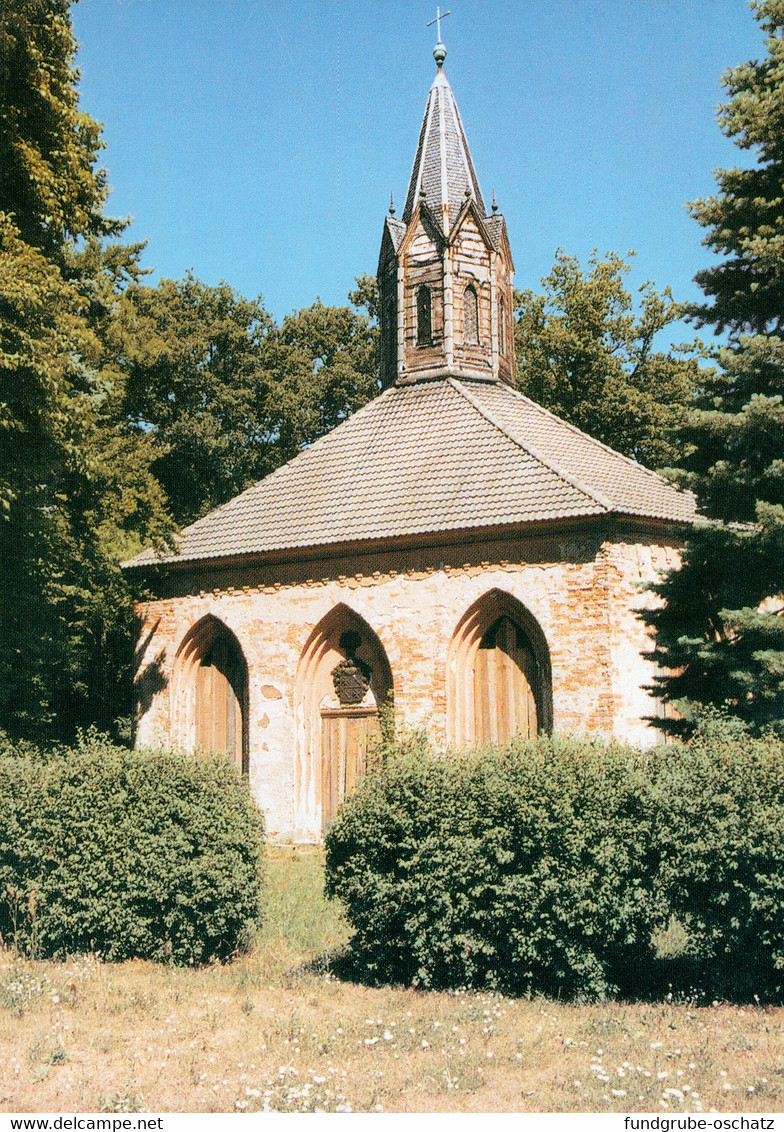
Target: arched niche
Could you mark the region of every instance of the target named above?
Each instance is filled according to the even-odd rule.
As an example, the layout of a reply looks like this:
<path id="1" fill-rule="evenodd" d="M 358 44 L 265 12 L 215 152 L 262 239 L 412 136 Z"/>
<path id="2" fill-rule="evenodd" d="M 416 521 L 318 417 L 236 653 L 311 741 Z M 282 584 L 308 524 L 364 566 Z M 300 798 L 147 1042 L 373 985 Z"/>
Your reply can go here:
<path id="1" fill-rule="evenodd" d="M 187 750 L 202 750 L 224 753 L 245 773 L 248 768 L 248 676 L 247 664 L 237 638 L 218 618 L 208 615 L 195 624 L 185 636 L 176 655 L 173 684 L 173 729 L 178 742 Z"/>
<path id="2" fill-rule="evenodd" d="M 479 306 L 477 290 L 473 283 L 469 283 L 464 290 L 464 340 L 467 345 L 478 345 L 480 341 L 479 320 Z"/>
<path id="3" fill-rule="evenodd" d="M 426 284 L 422 284 L 417 288 L 416 297 L 417 327 L 417 346 L 423 346 L 432 345 L 432 299 L 430 287 Z"/>
<path id="4" fill-rule="evenodd" d="M 392 704 L 393 680 L 386 653 L 378 637 L 363 618 L 341 603 L 328 613 L 314 629 L 305 646 L 298 666 L 295 690 L 298 742 L 296 786 L 298 809 L 303 822 L 324 830 L 332 819 L 342 796 L 352 791 L 357 779 L 365 770 L 368 754 L 380 732 L 380 709 Z"/>
<path id="5" fill-rule="evenodd" d="M 456 746 L 467 746 L 482 742 L 505 744 L 518 733 L 529 738 L 552 730 L 552 688 L 549 650 L 541 627 L 525 606 L 510 594 L 494 589 L 477 600 L 462 617 L 454 632 L 448 655 L 447 730 L 449 742 Z"/>

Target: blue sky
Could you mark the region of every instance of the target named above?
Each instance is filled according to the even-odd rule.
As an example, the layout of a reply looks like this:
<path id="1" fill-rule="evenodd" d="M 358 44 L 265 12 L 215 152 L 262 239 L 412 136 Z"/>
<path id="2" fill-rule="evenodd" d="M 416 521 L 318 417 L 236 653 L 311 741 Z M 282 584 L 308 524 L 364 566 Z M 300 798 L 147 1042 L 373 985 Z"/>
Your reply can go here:
<path id="1" fill-rule="evenodd" d="M 189 269 L 210 285 L 224 279 L 246 296 L 261 294 L 277 319 L 320 298 L 327 304 L 343 304 L 357 274 L 375 271 L 383 220 L 392 190 L 400 212 L 432 75 L 435 3 L 416 0 L 81 0 L 74 8 L 82 107 L 105 125 L 105 163 L 113 189 L 108 212 L 134 217 L 127 238 L 148 240 L 145 262 L 159 276 L 180 277 Z M 691 277 L 712 260 L 684 203 L 714 191 L 713 169 L 749 161 L 715 125 L 721 74 L 730 66 L 764 54 L 762 35 L 744 0 L 452 0 L 442 31 L 448 52 L 445 68 L 459 105 L 483 193 L 488 203 L 494 190 L 507 220 L 519 287 L 537 288 L 560 246 L 585 262 L 593 249 L 636 252 L 630 283 L 670 284 L 679 299 L 700 297 Z"/>

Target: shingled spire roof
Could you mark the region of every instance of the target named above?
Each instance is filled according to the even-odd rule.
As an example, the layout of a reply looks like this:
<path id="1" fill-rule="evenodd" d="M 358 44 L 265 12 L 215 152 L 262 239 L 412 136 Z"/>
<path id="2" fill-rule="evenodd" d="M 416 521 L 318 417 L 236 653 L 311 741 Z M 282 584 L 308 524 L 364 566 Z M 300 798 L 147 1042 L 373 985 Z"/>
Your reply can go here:
<path id="1" fill-rule="evenodd" d="M 440 223 L 444 234 L 448 234 L 465 201 L 467 188 L 484 218 L 487 214 L 454 95 L 440 64 L 430 90 L 408 189 L 407 197 L 402 219 L 407 224 L 423 191 L 430 213 Z"/>

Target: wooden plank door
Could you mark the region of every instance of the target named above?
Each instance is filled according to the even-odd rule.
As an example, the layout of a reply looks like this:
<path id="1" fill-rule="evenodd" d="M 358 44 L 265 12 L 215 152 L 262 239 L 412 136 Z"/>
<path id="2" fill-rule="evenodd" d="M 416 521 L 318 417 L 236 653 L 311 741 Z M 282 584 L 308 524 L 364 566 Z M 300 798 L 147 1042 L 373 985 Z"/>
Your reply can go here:
<path id="1" fill-rule="evenodd" d="M 475 738 L 505 746 L 517 733 L 531 738 L 538 733 L 538 718 L 534 688 L 536 680 L 536 662 L 531 648 L 522 630 L 510 617 L 500 617 L 484 635 L 477 651 L 474 670 Z"/>
<path id="2" fill-rule="evenodd" d="M 203 750 L 225 753 L 242 769 L 243 760 L 243 730 L 242 707 L 226 672 L 230 658 L 223 655 L 224 650 L 214 646 L 198 667 L 196 682 L 195 723 L 195 745 Z"/>
<path id="3" fill-rule="evenodd" d="M 334 816 L 343 796 L 353 791 L 357 781 L 367 767 L 368 752 L 379 733 L 378 711 L 374 705 L 358 705 L 352 707 L 321 709 L 321 767 L 322 827 L 326 828 Z"/>

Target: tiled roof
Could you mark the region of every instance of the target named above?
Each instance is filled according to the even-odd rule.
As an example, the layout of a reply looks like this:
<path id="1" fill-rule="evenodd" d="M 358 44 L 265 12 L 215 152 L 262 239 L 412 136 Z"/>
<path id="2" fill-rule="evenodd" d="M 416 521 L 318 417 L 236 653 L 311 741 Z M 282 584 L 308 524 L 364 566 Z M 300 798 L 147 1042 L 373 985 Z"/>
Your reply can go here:
<path id="1" fill-rule="evenodd" d="M 181 532 L 177 554 L 146 551 L 125 565 L 140 566 L 169 561 L 195 561 L 380 539 L 617 513 L 683 523 L 695 518 L 693 497 L 570 426 L 505 385 L 447 379 L 391 388 L 281 468 Z"/>
<path id="2" fill-rule="evenodd" d="M 385 216 L 385 225 L 389 232 L 395 252 L 397 252 L 404 236 L 406 231 L 406 224 L 390 215 Z"/>
<path id="3" fill-rule="evenodd" d="M 611 510 L 632 515 L 661 518 L 690 523 L 696 516 L 694 496 L 689 492 L 676 490 L 670 482 L 631 459 L 622 455 L 559 418 L 533 401 L 505 386 L 495 384 L 474 386 L 474 397 L 490 417 L 499 420 L 504 431 L 529 450 L 539 454 L 564 474 L 581 483 L 598 498 L 602 496 Z"/>
<path id="4" fill-rule="evenodd" d="M 487 214 L 454 96 L 442 68 L 439 68 L 430 90 L 403 212 L 403 221 L 408 224 L 421 192 L 425 191 L 428 208 L 448 234 L 464 202 L 467 188 L 475 201 L 482 215 Z M 446 205 L 447 225 L 442 224 Z"/>
<path id="5" fill-rule="evenodd" d="M 504 218 L 501 214 L 496 212 L 484 219 L 485 227 L 496 250 L 500 249 L 502 235 L 505 224 Z"/>

